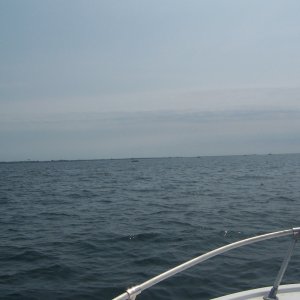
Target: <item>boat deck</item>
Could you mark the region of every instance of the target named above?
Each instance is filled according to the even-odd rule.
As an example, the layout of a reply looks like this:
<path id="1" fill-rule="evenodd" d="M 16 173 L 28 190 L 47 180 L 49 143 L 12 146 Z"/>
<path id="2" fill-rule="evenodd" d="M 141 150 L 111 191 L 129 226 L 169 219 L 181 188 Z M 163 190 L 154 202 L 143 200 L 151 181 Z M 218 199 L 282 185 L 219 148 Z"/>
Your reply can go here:
<path id="1" fill-rule="evenodd" d="M 264 296 L 268 295 L 268 293 L 271 289 L 271 287 L 265 287 L 263 288 L 255 289 L 237 293 L 212 299 L 213 300 L 262 300 Z M 280 286 L 277 294 L 278 300 L 299 300 L 300 298 L 300 284 L 290 284 L 288 285 L 284 285 Z"/>

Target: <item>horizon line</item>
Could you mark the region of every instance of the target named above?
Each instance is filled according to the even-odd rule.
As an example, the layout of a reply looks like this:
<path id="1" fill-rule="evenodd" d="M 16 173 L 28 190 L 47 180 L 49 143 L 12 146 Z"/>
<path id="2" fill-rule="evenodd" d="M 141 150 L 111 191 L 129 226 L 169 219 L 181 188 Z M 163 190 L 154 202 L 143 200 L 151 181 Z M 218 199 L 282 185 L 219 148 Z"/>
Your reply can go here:
<path id="1" fill-rule="evenodd" d="M 79 159 L 81 158 L 75 159 L 60 159 L 38 160 L 33 160 L 29 159 L 25 160 L 0 161 L 0 164 L 19 163 L 34 163 L 55 162 L 66 162 L 85 161 L 89 161 L 110 160 L 126 160 L 159 159 L 164 159 L 185 158 L 191 158 L 212 157 L 218 157 L 239 156 L 260 156 L 281 155 L 299 155 L 300 153 L 300 152 L 280 153 L 273 153 L 269 152 L 271 153 L 258 153 L 238 154 L 234 154 L 212 155 L 208 155 L 186 156 L 164 156 L 142 157 L 131 157 L 109 158 L 101 158 Z"/>

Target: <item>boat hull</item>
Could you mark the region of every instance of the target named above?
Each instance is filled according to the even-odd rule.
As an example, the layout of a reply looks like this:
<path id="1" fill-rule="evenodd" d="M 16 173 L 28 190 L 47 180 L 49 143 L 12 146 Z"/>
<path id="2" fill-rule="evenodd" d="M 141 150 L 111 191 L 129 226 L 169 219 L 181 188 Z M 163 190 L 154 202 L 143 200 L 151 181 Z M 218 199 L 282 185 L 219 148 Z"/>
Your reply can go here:
<path id="1" fill-rule="evenodd" d="M 265 287 L 261 288 L 245 291 L 232 294 L 212 299 L 213 300 L 262 300 L 264 296 L 267 296 L 272 287 Z M 291 284 L 287 285 L 281 285 L 278 290 L 277 296 L 279 300 L 299 300 L 300 298 L 300 284 Z"/>

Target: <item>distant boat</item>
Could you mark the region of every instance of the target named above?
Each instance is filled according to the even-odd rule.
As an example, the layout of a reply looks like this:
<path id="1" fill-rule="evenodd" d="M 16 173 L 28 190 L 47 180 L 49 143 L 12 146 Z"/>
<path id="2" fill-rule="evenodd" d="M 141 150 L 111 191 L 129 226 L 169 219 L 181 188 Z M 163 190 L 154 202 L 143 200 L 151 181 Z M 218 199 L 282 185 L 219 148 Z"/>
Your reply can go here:
<path id="1" fill-rule="evenodd" d="M 249 290 L 212 299 L 213 300 L 293 300 L 300 300 L 300 283 L 279 286 L 286 270 L 297 241 L 300 237 L 300 227 L 291 229 L 274 232 L 253 237 L 229 244 L 211 251 L 188 261 L 161 274 L 154 277 L 139 285 L 133 287 L 129 289 L 124 293 L 114 298 L 113 300 L 134 300 L 143 291 L 162 281 L 175 275 L 187 269 L 213 257 L 221 254 L 236 248 L 266 240 L 286 236 L 292 236 L 291 242 L 286 255 L 272 287 L 267 287 Z"/>
<path id="2" fill-rule="evenodd" d="M 131 162 L 135 163 L 140 161 L 137 159 L 131 159 Z"/>

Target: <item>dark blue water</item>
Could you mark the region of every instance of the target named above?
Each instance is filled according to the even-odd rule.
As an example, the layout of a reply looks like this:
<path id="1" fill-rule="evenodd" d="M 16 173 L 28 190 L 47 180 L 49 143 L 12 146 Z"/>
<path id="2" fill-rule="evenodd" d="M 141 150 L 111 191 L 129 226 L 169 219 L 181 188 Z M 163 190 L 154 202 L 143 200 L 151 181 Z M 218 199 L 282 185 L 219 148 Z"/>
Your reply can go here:
<path id="1" fill-rule="evenodd" d="M 122 160 L 110 160 L 0 164 L 0 299 L 110 299 L 122 292 L 128 287 L 142 282 L 178 264 L 212 249 L 253 235 L 300 226 L 300 155 L 267 155 L 263 156 L 247 156 Z M 286 237 L 275 241 L 264 242 L 233 251 L 203 263 L 157 285 L 140 295 L 137 299 L 208 299 L 232 292 L 272 284 L 289 242 Z M 284 280 L 286 284 L 300 281 L 300 245 L 298 245 Z"/>

